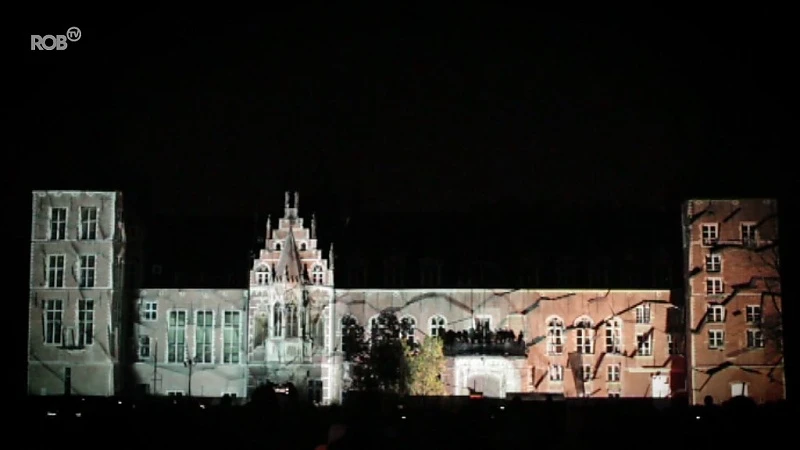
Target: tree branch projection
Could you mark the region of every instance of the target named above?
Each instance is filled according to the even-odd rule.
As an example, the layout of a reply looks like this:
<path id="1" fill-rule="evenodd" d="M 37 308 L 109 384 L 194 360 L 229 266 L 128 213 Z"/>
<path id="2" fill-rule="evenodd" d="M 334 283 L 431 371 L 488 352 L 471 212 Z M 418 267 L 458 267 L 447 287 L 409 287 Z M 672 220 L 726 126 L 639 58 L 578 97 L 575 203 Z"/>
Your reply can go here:
<path id="1" fill-rule="evenodd" d="M 780 283 L 781 272 L 779 250 L 779 238 L 756 243 L 754 239 L 744 238 L 738 240 L 715 241 L 709 249 L 711 253 L 723 255 L 728 252 L 746 252 L 746 258 L 752 267 L 762 267 L 768 269 L 769 275 L 762 274 L 750 277 L 746 282 L 733 285 L 730 293 L 721 298 L 716 299 L 712 298 L 708 299 L 708 305 L 718 305 L 726 307 L 743 292 L 761 292 L 759 304 L 762 314 L 758 326 L 766 343 L 771 342 L 778 351 L 775 362 L 766 364 L 770 369 L 766 374 L 733 361 L 726 361 L 706 370 L 697 369 L 709 376 L 697 390 L 702 390 L 717 373 L 729 368 L 737 368 L 746 372 L 765 376 L 773 383 L 783 384 L 773 374 L 783 364 L 783 356 L 781 351 L 783 339 L 783 325 Z M 694 336 L 702 333 L 708 323 L 709 307 L 690 331 Z M 761 230 L 764 225 L 777 218 L 777 214 L 771 212 L 755 224 L 755 230 Z M 736 358 L 752 352 L 757 348 L 746 347 L 726 354 L 727 358 Z M 705 265 L 692 267 L 687 275 L 690 280 L 702 273 L 706 273 Z M 711 204 L 690 218 L 689 223 L 694 223 L 712 210 Z M 742 210 L 740 206 L 723 219 L 723 223 L 728 222 Z M 767 311 L 768 303 L 774 314 L 764 315 L 762 311 Z M 736 310 L 731 313 L 739 316 L 742 311 Z"/>
<path id="2" fill-rule="evenodd" d="M 458 320 L 450 321 L 449 325 L 472 319 L 476 310 L 494 300 L 500 301 L 501 296 L 510 307 L 510 315 L 526 315 L 537 308 L 544 301 L 556 301 L 565 300 L 575 296 L 575 293 L 567 293 L 555 297 L 541 296 L 525 307 L 515 307 L 507 295 L 519 290 L 494 292 L 480 299 L 477 303 L 479 307 L 473 308 L 447 294 L 434 292 L 418 295 L 382 309 L 370 302 L 366 296 L 359 298 L 352 298 L 350 292 L 337 297 L 337 301 L 348 308 L 362 306 L 367 310 L 366 317 L 376 313 L 381 321 L 386 314 L 394 316 L 400 313 L 409 306 L 426 299 L 440 298 L 455 307 L 467 312 L 470 316 Z M 363 363 L 361 369 L 355 366 L 368 360 L 370 348 L 370 341 L 364 328 L 358 324 L 352 315 L 345 313 L 340 322 L 341 341 L 335 339 L 334 350 L 344 350 L 346 361 L 354 364 L 355 379 L 366 377 L 366 373 L 357 371 L 369 366 Z M 622 323 L 634 323 L 634 321 L 622 319 L 624 314 L 644 304 L 660 304 L 671 306 L 668 300 L 643 300 L 616 312 L 609 303 L 609 317 L 599 321 L 591 327 L 595 333 L 592 338 L 594 344 L 601 337 L 597 331 L 611 320 L 618 320 Z M 545 335 L 535 337 L 522 344 L 527 348 L 532 347 L 546 339 Z M 606 351 L 599 351 L 599 357 L 595 361 L 594 379 L 598 378 L 597 369 L 602 364 Z M 610 299 L 611 289 L 603 294 L 587 301 L 592 303 Z M 620 353 L 613 353 L 630 359 L 637 356 L 638 349 L 634 349 Z M 674 355 L 669 355 L 662 363 L 649 366 L 655 368 L 667 368 Z M 656 329 L 652 327 L 645 333 L 645 338 L 652 336 Z M 369 382 L 360 381 L 353 384 L 363 389 Z M 564 327 L 565 331 L 577 328 L 574 324 Z M 390 294 L 402 298 L 404 293 L 398 292 Z M 417 329 L 421 333 L 427 337 L 425 330 Z M 523 321 L 523 326 L 527 330 L 527 323 Z M 544 375 L 536 384 L 541 383 Z"/>

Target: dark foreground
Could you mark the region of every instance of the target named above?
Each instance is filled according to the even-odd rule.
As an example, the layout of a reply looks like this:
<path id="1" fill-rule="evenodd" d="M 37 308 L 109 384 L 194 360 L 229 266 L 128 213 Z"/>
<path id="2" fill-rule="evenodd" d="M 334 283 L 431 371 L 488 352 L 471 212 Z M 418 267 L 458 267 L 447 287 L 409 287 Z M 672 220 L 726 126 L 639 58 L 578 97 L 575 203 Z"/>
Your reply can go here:
<path id="1" fill-rule="evenodd" d="M 23 419 L 17 416 L 12 422 L 22 424 L 11 433 L 34 440 L 38 445 L 59 444 L 95 448 L 123 445 L 255 445 L 265 449 L 312 449 L 326 442 L 331 424 L 345 424 L 347 440 L 340 441 L 340 448 L 385 449 L 544 448 L 700 448 L 707 445 L 722 446 L 761 445 L 784 440 L 789 434 L 782 429 L 791 419 L 787 403 L 758 406 L 743 398 L 721 406 L 691 407 L 678 403 L 655 403 L 651 400 L 627 399 L 576 400 L 540 402 L 469 400 L 444 406 L 427 403 L 362 399 L 337 407 L 324 408 L 285 400 L 239 405 L 167 398 L 141 399 L 98 399 L 73 397 L 30 399 Z"/>

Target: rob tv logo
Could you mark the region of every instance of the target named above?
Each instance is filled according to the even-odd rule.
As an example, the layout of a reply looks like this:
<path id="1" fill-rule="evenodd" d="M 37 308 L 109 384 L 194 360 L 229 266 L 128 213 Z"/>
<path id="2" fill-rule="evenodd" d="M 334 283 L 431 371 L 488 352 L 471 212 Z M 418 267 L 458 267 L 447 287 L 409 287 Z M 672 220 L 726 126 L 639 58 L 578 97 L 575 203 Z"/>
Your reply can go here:
<path id="1" fill-rule="evenodd" d="M 67 30 L 66 35 L 31 35 L 31 51 L 42 50 L 48 51 L 53 50 L 65 50 L 68 46 L 68 42 L 77 42 L 81 37 L 81 30 L 77 27 L 71 27 Z"/>

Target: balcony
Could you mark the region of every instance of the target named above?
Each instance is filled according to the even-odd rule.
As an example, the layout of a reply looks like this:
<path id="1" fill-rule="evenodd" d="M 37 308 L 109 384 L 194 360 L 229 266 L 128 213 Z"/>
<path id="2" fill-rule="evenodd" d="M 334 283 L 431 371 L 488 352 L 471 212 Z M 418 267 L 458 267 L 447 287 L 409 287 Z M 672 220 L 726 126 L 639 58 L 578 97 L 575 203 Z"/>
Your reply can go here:
<path id="1" fill-rule="evenodd" d="M 521 334 L 516 337 L 513 332 L 501 330 L 496 332 L 489 332 L 483 333 L 472 330 L 459 332 L 448 331 L 444 337 L 444 352 L 445 356 L 460 356 L 475 355 L 498 356 L 508 356 L 523 357 L 527 355 L 527 347 Z"/>

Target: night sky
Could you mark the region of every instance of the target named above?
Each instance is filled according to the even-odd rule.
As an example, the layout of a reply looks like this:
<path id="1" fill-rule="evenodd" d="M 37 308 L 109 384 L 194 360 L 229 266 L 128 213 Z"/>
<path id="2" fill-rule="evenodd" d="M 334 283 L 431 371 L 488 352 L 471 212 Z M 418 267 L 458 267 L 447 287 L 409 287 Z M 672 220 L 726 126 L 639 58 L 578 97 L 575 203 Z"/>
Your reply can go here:
<path id="1" fill-rule="evenodd" d="M 792 14 L 749 7 L 741 13 L 717 10 L 713 14 L 665 9 L 600 15 L 551 15 L 519 10 L 468 10 L 459 6 L 443 16 L 419 10 L 415 17 L 290 9 L 240 12 L 241 20 L 152 19 L 162 14 L 151 10 L 148 20 L 116 17 L 102 21 L 84 15 L 45 21 L 40 11 L 27 17 L 17 37 L 24 61 L 21 82 L 11 95 L 23 98 L 21 138 L 8 144 L 17 211 L 29 212 L 31 189 L 119 189 L 171 246 L 155 246 L 215 271 L 232 267 L 207 250 L 211 247 L 241 260 L 243 276 L 254 236 L 237 238 L 241 224 L 252 229 L 253 215 L 280 214 L 285 190 L 301 191 L 301 214 L 318 210 L 322 233 L 350 222 L 370 214 L 392 212 L 421 226 L 407 232 L 399 221 L 384 221 L 381 228 L 413 241 L 442 223 L 425 219 L 435 212 L 458 212 L 486 229 L 527 231 L 527 227 L 560 228 L 566 221 L 588 233 L 603 222 L 606 228 L 585 239 L 600 241 L 625 235 L 617 224 L 665 227 L 679 253 L 679 202 L 688 197 L 779 196 L 783 213 L 795 210 L 795 200 L 787 194 L 796 183 L 789 127 L 794 114 L 787 100 L 795 82 Z M 29 51 L 28 34 L 63 34 L 71 25 L 81 28 L 82 38 L 63 51 Z M 200 215 L 209 218 L 202 233 L 151 217 Z M 466 249 L 463 258 L 475 257 L 469 244 L 484 235 L 457 236 L 459 222 L 440 234 Z M 19 261 L 28 261 L 30 222 L 19 220 Z M 18 299 L 27 298 L 28 264 L 20 265 Z M 782 218 L 782 249 L 789 244 L 789 214 Z M 640 223 L 642 210 L 662 214 L 664 219 Z M 469 211 L 485 214 L 482 220 L 463 215 Z M 554 238 L 541 230 L 537 236 L 543 242 Z"/>
<path id="2" fill-rule="evenodd" d="M 255 14 L 240 22 L 145 21 L 125 20 L 103 25 L 85 20 L 33 23 L 30 33 L 63 33 L 70 25 L 82 28 L 82 39 L 61 52 L 26 52 L 31 88 L 26 89 L 28 116 L 37 130 L 26 138 L 27 158 L 49 161 L 30 188 L 107 188 L 123 184 L 128 192 L 149 191 L 148 210 L 160 214 L 246 215 L 280 208 L 283 190 L 298 190 L 315 204 L 341 209 L 422 212 L 485 209 L 495 205 L 569 207 L 617 205 L 673 209 L 682 197 L 697 195 L 777 195 L 780 179 L 768 167 L 785 145 L 778 137 L 787 121 L 783 105 L 788 30 L 781 27 L 778 14 L 753 11 L 739 17 L 688 17 L 667 11 L 652 11 L 634 20 L 483 12 L 469 20 L 366 20 L 353 16 L 345 21 L 310 16 L 306 13 Z"/>

